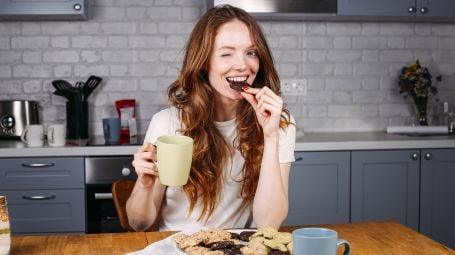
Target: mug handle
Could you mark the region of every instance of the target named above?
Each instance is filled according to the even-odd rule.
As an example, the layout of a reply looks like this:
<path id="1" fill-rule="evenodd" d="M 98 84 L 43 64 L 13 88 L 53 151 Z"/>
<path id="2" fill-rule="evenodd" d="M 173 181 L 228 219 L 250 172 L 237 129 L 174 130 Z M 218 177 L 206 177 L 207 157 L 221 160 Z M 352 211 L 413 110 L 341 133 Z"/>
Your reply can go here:
<path id="1" fill-rule="evenodd" d="M 28 128 L 26 127 L 23 131 L 20 138 L 22 139 L 20 140 L 26 144 L 28 144 L 26 137 L 27 131 L 28 133 Z"/>
<path id="2" fill-rule="evenodd" d="M 52 127 L 50 127 L 47 134 L 48 140 L 49 143 L 53 144 L 54 142 L 54 128 Z"/>
<path id="3" fill-rule="evenodd" d="M 344 253 L 342 254 L 346 255 L 350 255 L 351 251 L 350 253 L 351 247 L 349 241 L 342 239 L 338 239 L 337 244 L 337 248 L 343 244 L 344 244 L 345 248 Z"/>

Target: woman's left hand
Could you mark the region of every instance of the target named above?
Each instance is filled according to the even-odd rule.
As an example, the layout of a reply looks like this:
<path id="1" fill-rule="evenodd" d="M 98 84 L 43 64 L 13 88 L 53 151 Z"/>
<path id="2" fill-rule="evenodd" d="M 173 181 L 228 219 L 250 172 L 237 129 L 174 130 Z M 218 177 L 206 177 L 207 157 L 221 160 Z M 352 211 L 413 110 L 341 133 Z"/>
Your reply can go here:
<path id="1" fill-rule="evenodd" d="M 258 119 L 259 124 L 262 126 L 265 137 L 276 135 L 279 129 L 279 125 L 282 111 L 283 107 L 283 101 L 281 97 L 277 95 L 268 87 L 257 88 L 247 87 L 241 93 L 244 98 L 252 105 Z"/>

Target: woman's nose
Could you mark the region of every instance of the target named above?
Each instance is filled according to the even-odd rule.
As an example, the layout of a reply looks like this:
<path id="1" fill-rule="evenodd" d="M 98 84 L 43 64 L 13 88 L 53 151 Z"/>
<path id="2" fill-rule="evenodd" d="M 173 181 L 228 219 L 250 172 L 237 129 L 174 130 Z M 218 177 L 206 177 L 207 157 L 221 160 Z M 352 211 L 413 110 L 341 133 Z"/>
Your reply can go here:
<path id="1" fill-rule="evenodd" d="M 234 67 L 237 69 L 241 69 L 241 70 L 246 68 L 247 66 L 247 64 L 245 56 L 243 54 L 239 54 L 235 59 Z"/>

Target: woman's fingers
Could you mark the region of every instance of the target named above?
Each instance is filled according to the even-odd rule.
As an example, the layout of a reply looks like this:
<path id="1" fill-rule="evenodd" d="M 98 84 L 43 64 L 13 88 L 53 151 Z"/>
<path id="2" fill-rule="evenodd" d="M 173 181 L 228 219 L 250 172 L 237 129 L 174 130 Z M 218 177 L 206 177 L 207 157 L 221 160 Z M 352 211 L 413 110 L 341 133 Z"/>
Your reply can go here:
<path id="1" fill-rule="evenodd" d="M 249 88 L 242 93 L 245 99 L 252 105 L 254 109 L 265 117 L 269 117 L 271 113 L 277 114 L 281 114 L 283 105 L 283 101 L 281 97 L 275 94 L 269 87 L 264 87 L 260 89 L 256 88 Z"/>
<path id="2" fill-rule="evenodd" d="M 157 176 L 158 174 L 157 168 L 155 164 L 154 165 L 154 161 L 156 158 L 156 149 L 154 145 L 152 144 L 143 144 L 134 155 L 134 159 L 132 163 L 138 176 L 142 179 L 142 178 L 147 176 L 148 175 Z"/>

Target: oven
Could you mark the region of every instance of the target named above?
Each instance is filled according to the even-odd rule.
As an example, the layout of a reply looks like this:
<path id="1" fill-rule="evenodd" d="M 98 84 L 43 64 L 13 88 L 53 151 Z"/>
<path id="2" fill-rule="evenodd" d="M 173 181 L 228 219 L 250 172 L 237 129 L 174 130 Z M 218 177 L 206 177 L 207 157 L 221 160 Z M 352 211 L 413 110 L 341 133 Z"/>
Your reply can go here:
<path id="1" fill-rule="evenodd" d="M 115 180 L 124 179 L 136 180 L 137 176 L 132 165 L 133 156 L 94 156 L 92 157 L 86 157 L 85 162 L 86 203 L 87 213 L 87 233 L 104 233 L 123 232 L 115 208 L 111 192 L 112 184 Z"/>

